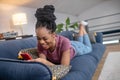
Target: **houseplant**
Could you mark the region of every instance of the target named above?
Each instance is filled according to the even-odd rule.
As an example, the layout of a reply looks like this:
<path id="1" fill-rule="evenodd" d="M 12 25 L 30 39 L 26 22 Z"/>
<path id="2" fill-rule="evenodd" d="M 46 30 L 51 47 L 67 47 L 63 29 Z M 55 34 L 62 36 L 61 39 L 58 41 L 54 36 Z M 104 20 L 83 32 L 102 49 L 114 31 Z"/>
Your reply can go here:
<path id="1" fill-rule="evenodd" d="M 78 28 L 78 23 L 76 22 L 72 24 L 71 25 L 70 18 L 68 16 L 65 21 L 65 24 L 62 23 L 58 24 L 57 25 L 56 33 L 61 33 L 59 32 L 65 31 L 74 30 Z"/>

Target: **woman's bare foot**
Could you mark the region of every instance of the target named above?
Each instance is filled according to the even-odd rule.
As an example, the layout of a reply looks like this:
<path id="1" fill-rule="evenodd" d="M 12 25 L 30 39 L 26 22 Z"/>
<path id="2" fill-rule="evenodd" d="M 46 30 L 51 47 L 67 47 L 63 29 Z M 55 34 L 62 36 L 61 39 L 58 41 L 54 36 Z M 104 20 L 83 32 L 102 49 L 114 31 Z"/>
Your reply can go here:
<path id="1" fill-rule="evenodd" d="M 79 27 L 79 36 L 84 36 L 82 35 L 87 34 L 86 29 L 85 31 L 85 26 L 82 24 L 80 24 Z"/>

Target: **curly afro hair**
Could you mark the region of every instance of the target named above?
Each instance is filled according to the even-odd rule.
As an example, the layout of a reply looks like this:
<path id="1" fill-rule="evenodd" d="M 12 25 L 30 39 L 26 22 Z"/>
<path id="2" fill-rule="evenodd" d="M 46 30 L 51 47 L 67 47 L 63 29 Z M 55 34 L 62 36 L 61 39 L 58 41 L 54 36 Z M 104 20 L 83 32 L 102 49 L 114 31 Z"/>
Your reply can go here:
<path id="1" fill-rule="evenodd" d="M 55 9 L 53 5 L 46 5 L 42 8 L 38 8 L 36 11 L 35 16 L 37 19 L 36 25 L 36 29 L 40 27 L 45 27 L 52 32 L 55 32 L 56 28 L 56 22 L 55 24 L 56 16 L 54 14 Z"/>

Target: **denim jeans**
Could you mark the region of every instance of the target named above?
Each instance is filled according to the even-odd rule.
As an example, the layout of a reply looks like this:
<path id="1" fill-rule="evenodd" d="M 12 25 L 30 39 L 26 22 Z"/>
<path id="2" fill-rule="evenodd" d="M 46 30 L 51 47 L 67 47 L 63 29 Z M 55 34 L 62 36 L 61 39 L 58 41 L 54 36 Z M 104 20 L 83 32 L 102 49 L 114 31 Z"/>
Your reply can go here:
<path id="1" fill-rule="evenodd" d="M 71 41 L 72 47 L 74 48 L 75 52 L 76 55 L 74 56 L 82 55 L 86 54 L 92 51 L 92 48 L 90 40 L 88 36 L 88 34 L 86 34 L 82 36 L 79 36 L 77 41 Z"/>

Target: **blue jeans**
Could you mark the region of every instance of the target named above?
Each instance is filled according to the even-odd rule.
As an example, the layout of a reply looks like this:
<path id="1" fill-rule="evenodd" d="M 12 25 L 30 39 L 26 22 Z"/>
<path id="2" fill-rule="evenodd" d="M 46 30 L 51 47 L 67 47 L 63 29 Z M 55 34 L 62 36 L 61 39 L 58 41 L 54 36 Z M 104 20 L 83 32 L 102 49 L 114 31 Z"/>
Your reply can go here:
<path id="1" fill-rule="evenodd" d="M 88 36 L 88 34 L 84 34 L 86 35 L 80 36 L 78 37 L 78 41 L 71 41 L 72 47 L 74 48 L 75 52 L 76 55 L 74 56 L 82 55 L 86 54 L 92 51 L 92 48 L 90 40 Z"/>

